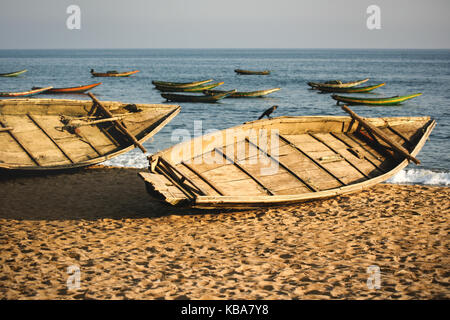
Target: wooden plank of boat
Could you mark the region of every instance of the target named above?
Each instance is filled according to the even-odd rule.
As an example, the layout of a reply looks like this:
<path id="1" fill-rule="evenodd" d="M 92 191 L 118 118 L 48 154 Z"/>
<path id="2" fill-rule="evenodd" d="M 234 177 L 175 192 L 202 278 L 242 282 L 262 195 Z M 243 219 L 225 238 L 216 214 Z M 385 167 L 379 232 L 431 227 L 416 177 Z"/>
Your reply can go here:
<path id="1" fill-rule="evenodd" d="M 282 88 L 271 88 L 273 89 L 268 89 L 255 91 L 247 92 L 240 92 L 238 91 L 226 97 L 229 98 L 256 98 L 265 96 L 269 94 L 280 90 Z M 206 95 L 211 95 L 223 93 L 226 91 L 218 90 L 206 90 L 202 92 Z"/>
<path id="2" fill-rule="evenodd" d="M 236 90 L 232 90 L 223 93 L 209 96 L 201 95 L 183 95 L 179 94 L 163 93 L 160 95 L 168 101 L 181 102 L 195 102 L 210 103 L 214 103 L 222 99 L 235 92 L 236 92 Z"/>
<path id="3" fill-rule="evenodd" d="M 435 125 L 435 121 L 427 117 L 362 118 L 353 113 L 351 117 L 335 116 L 281 117 L 248 122 L 235 127 L 201 136 L 174 146 L 150 156 L 150 172 L 143 172 L 139 174 L 144 181 L 148 192 L 153 197 L 168 204 L 205 209 L 230 208 L 250 208 L 291 204 L 355 192 L 386 180 L 408 165 L 409 161 L 415 158 L 425 143 Z M 381 141 L 362 140 L 362 130 L 369 131 Z M 164 168 L 165 175 L 161 174 L 163 165 L 159 163 L 158 158 L 169 159 L 171 166 Z M 394 150 L 397 156 L 391 157 L 384 153 L 378 153 L 375 148 L 384 148 L 390 152 Z M 194 183 L 202 190 L 195 191 Z M 174 174 L 176 178 L 170 178 Z"/>
<path id="4" fill-rule="evenodd" d="M 98 82 L 100 83 L 96 83 L 88 85 L 74 87 L 60 88 L 52 88 L 42 93 L 46 94 L 63 93 L 83 93 L 89 90 L 102 84 L 102 82 Z M 34 87 L 31 89 L 40 89 L 40 87 Z"/>
<path id="5" fill-rule="evenodd" d="M 14 71 L 16 72 L 4 73 L 0 73 L 0 77 L 15 77 L 28 71 L 27 69 L 22 69 L 24 70 Z"/>
<path id="6" fill-rule="evenodd" d="M 235 69 L 234 71 L 239 74 L 244 75 L 269 75 L 271 71 L 270 70 L 266 70 L 260 71 L 251 70 Z"/>
<path id="7" fill-rule="evenodd" d="M 382 105 L 397 105 L 405 101 L 422 95 L 422 93 L 418 93 L 410 95 L 402 96 L 397 96 L 381 98 L 374 98 L 354 97 L 334 95 L 330 96 L 338 102 L 336 103 L 343 102 L 352 105 L 375 105 L 373 106 Z"/>
<path id="8" fill-rule="evenodd" d="M 213 79 L 209 79 L 207 80 L 198 81 L 190 82 L 173 82 L 161 81 L 153 80 L 152 83 L 153 85 L 158 86 L 169 86 L 182 88 L 186 88 L 198 86 L 203 84 L 208 83 L 213 81 Z"/>
<path id="9" fill-rule="evenodd" d="M 12 170 L 58 170 L 93 165 L 107 160 L 131 150 L 135 147 L 135 142 L 127 136 L 115 121 L 119 121 L 134 138 L 141 144 L 158 132 L 179 113 L 180 107 L 175 105 L 153 104 L 140 104 L 132 105 L 125 103 L 110 101 L 102 101 L 101 104 L 113 117 L 105 114 L 104 110 L 95 103 L 89 100 L 45 99 L 9 99 L 0 101 L 0 136 L 0 168 Z"/>
<path id="10" fill-rule="evenodd" d="M 137 70 L 125 72 L 122 72 L 120 73 L 116 71 L 108 71 L 105 73 L 94 72 L 92 69 L 91 72 L 92 76 L 97 77 L 127 77 L 129 76 L 137 73 L 141 71 Z"/>
<path id="11" fill-rule="evenodd" d="M 339 88 L 334 88 L 318 86 L 314 88 L 316 89 L 323 92 L 328 92 L 349 93 L 364 93 L 369 92 L 375 89 L 385 85 L 385 83 L 375 85 L 362 87 Z"/>
<path id="12" fill-rule="evenodd" d="M 41 88 L 29 90 L 30 91 L 20 92 L 0 92 L 0 97 L 27 97 L 39 94 L 49 90 L 54 87 L 49 87 Z"/>
<path id="13" fill-rule="evenodd" d="M 367 79 L 353 81 L 345 83 L 342 82 L 338 80 L 330 81 L 321 83 L 315 82 L 308 82 L 307 84 L 313 88 L 313 89 L 317 89 L 318 87 L 325 88 L 345 88 L 354 87 L 363 83 L 367 82 L 370 78 L 365 78 Z"/>
<path id="14" fill-rule="evenodd" d="M 208 84 L 204 84 L 191 87 L 186 87 L 166 86 L 156 85 L 155 88 L 160 91 L 165 92 L 203 92 L 204 90 L 208 90 L 224 84 L 224 82 L 216 82 L 218 83 Z"/>

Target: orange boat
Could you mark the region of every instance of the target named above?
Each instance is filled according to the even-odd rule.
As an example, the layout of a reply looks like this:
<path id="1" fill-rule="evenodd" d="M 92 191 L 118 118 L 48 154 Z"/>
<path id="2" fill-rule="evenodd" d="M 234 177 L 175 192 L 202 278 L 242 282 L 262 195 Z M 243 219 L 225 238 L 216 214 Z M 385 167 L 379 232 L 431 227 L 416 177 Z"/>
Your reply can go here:
<path id="1" fill-rule="evenodd" d="M 97 77 L 127 77 L 133 74 L 140 72 L 139 70 L 130 71 L 128 72 L 124 72 L 120 73 L 116 71 L 108 71 L 105 73 L 94 72 L 94 71 L 92 68 L 90 72 L 91 72 L 92 76 Z"/>
<path id="2" fill-rule="evenodd" d="M 96 83 L 93 84 L 75 87 L 61 88 L 53 88 L 46 91 L 45 92 L 46 94 L 61 93 L 83 93 L 95 87 L 96 87 L 103 83 L 102 82 Z M 34 87 L 31 89 L 39 89 L 39 87 Z"/>

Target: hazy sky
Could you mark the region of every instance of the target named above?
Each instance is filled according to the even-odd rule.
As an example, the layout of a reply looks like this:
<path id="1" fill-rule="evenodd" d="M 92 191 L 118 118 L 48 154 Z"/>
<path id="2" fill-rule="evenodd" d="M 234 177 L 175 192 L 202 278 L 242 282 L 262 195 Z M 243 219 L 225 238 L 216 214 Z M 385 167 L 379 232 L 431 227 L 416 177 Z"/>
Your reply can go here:
<path id="1" fill-rule="evenodd" d="M 0 0 L 0 49 L 23 48 L 450 48 L 450 0 L 256 0 L 39 0 Z M 381 30 L 369 30 L 366 25 L 368 5 L 377 4 L 381 10 Z M 66 12 L 67 7 L 74 4 L 81 8 L 81 30 L 69 30 L 66 26 L 66 21 L 69 16 Z"/>

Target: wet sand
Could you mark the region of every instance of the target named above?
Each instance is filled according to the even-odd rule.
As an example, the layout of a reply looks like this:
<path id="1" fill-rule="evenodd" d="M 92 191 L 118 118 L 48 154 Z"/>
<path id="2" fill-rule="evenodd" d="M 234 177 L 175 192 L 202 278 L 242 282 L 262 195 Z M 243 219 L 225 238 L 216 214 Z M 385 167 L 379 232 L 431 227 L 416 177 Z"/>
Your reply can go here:
<path id="1" fill-rule="evenodd" d="M 240 211 L 209 212 L 169 208 L 152 200 L 147 194 L 143 183 L 137 176 L 138 169 L 96 167 L 75 172 L 38 176 L 0 177 L 0 299 L 446 299 L 450 298 L 449 220 L 450 212 L 450 187 L 408 186 L 381 184 L 359 193 L 287 207 Z M 367 268 L 372 265 L 380 267 L 380 289 L 367 287 Z M 80 288 L 69 289 L 67 268 L 74 265 L 80 267 Z"/>

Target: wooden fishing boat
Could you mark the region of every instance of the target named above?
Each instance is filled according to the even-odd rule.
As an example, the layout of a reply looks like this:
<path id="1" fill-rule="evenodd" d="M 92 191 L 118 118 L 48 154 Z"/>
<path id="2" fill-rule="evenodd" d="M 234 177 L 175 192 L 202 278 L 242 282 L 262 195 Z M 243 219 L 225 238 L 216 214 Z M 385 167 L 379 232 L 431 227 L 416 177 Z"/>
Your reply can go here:
<path id="1" fill-rule="evenodd" d="M 105 73 L 94 72 L 92 68 L 91 71 L 92 76 L 97 77 L 127 77 L 129 76 L 137 73 L 141 71 L 137 70 L 127 72 L 124 72 L 120 73 L 116 71 L 108 71 Z"/>
<path id="2" fill-rule="evenodd" d="M 183 88 L 188 88 L 197 86 L 214 81 L 212 79 L 208 79 L 208 80 L 197 81 L 193 82 L 174 82 L 158 81 L 155 80 L 151 83 L 156 86 L 167 86 Z"/>
<path id="3" fill-rule="evenodd" d="M 269 94 L 280 90 L 282 88 L 274 88 L 270 89 L 256 91 L 246 92 L 236 92 L 226 97 L 227 98 L 256 98 L 265 96 Z M 213 95 L 223 93 L 227 91 L 217 90 L 206 90 L 202 92 L 206 95 Z"/>
<path id="4" fill-rule="evenodd" d="M 22 92 L 0 92 L 0 97 L 27 97 L 39 94 L 49 90 L 54 87 L 49 87 L 33 89 L 28 91 Z"/>
<path id="5" fill-rule="evenodd" d="M 101 82 L 97 83 L 96 83 L 88 85 L 74 87 L 62 88 L 52 88 L 42 93 L 46 94 L 63 93 L 83 93 L 89 90 L 102 84 Z M 31 89 L 40 89 L 40 87 L 34 87 Z"/>
<path id="6" fill-rule="evenodd" d="M 224 98 L 237 91 L 235 90 L 230 90 L 232 91 L 227 91 L 223 93 L 209 96 L 201 95 L 183 95 L 179 94 L 163 93 L 160 95 L 168 101 L 179 102 L 193 102 L 210 103 L 214 103 Z"/>
<path id="7" fill-rule="evenodd" d="M 366 93 L 385 85 L 385 83 L 375 85 L 362 87 L 339 88 L 319 87 L 321 86 L 316 87 L 316 89 L 321 91 L 324 92 L 329 92 L 348 93 Z"/>
<path id="8" fill-rule="evenodd" d="M 23 70 L 7 73 L 0 73 L 0 77 L 15 77 L 28 71 L 27 69 L 23 69 Z"/>
<path id="9" fill-rule="evenodd" d="M 257 71 L 247 70 L 239 69 L 235 69 L 234 71 L 239 74 L 244 75 L 268 75 L 270 74 L 270 70 Z"/>
<path id="10" fill-rule="evenodd" d="M 254 121 L 232 128 L 198 137 L 149 156 L 150 172 L 140 172 L 140 176 L 144 181 L 148 192 L 154 198 L 172 205 L 206 209 L 229 208 L 249 208 L 291 204 L 356 192 L 386 180 L 408 165 L 409 161 L 420 162 L 416 157 L 435 126 L 435 121 L 427 117 L 361 118 L 347 107 L 341 107 L 350 113 L 350 117 L 334 116 L 281 117 Z"/>
<path id="11" fill-rule="evenodd" d="M 416 97 L 422 95 L 422 93 L 418 93 L 410 95 L 402 96 L 398 96 L 379 98 L 373 98 L 355 97 L 332 95 L 332 98 L 338 102 L 336 103 L 343 102 L 352 105 L 372 105 L 376 106 L 387 105 L 397 105 L 405 101 Z"/>
<path id="12" fill-rule="evenodd" d="M 14 170 L 58 170 L 93 165 L 107 160 L 131 150 L 136 146 L 144 150 L 142 143 L 155 134 L 177 115 L 180 110 L 180 106 L 157 104 L 130 104 L 112 101 L 95 102 L 88 100 L 47 99 L 13 99 L 0 101 L 0 168 Z"/>
<path id="13" fill-rule="evenodd" d="M 347 88 L 354 87 L 363 83 L 367 82 L 370 78 L 365 78 L 367 79 L 360 80 L 344 83 L 338 80 L 335 80 L 322 83 L 312 82 L 311 82 L 306 83 L 314 89 L 323 88 Z"/>
<path id="14" fill-rule="evenodd" d="M 184 87 L 166 86 L 156 85 L 155 88 L 163 92 L 203 92 L 204 90 L 208 90 L 224 84 L 224 82 L 217 82 L 219 83 L 208 84 L 204 84 L 192 87 Z"/>

